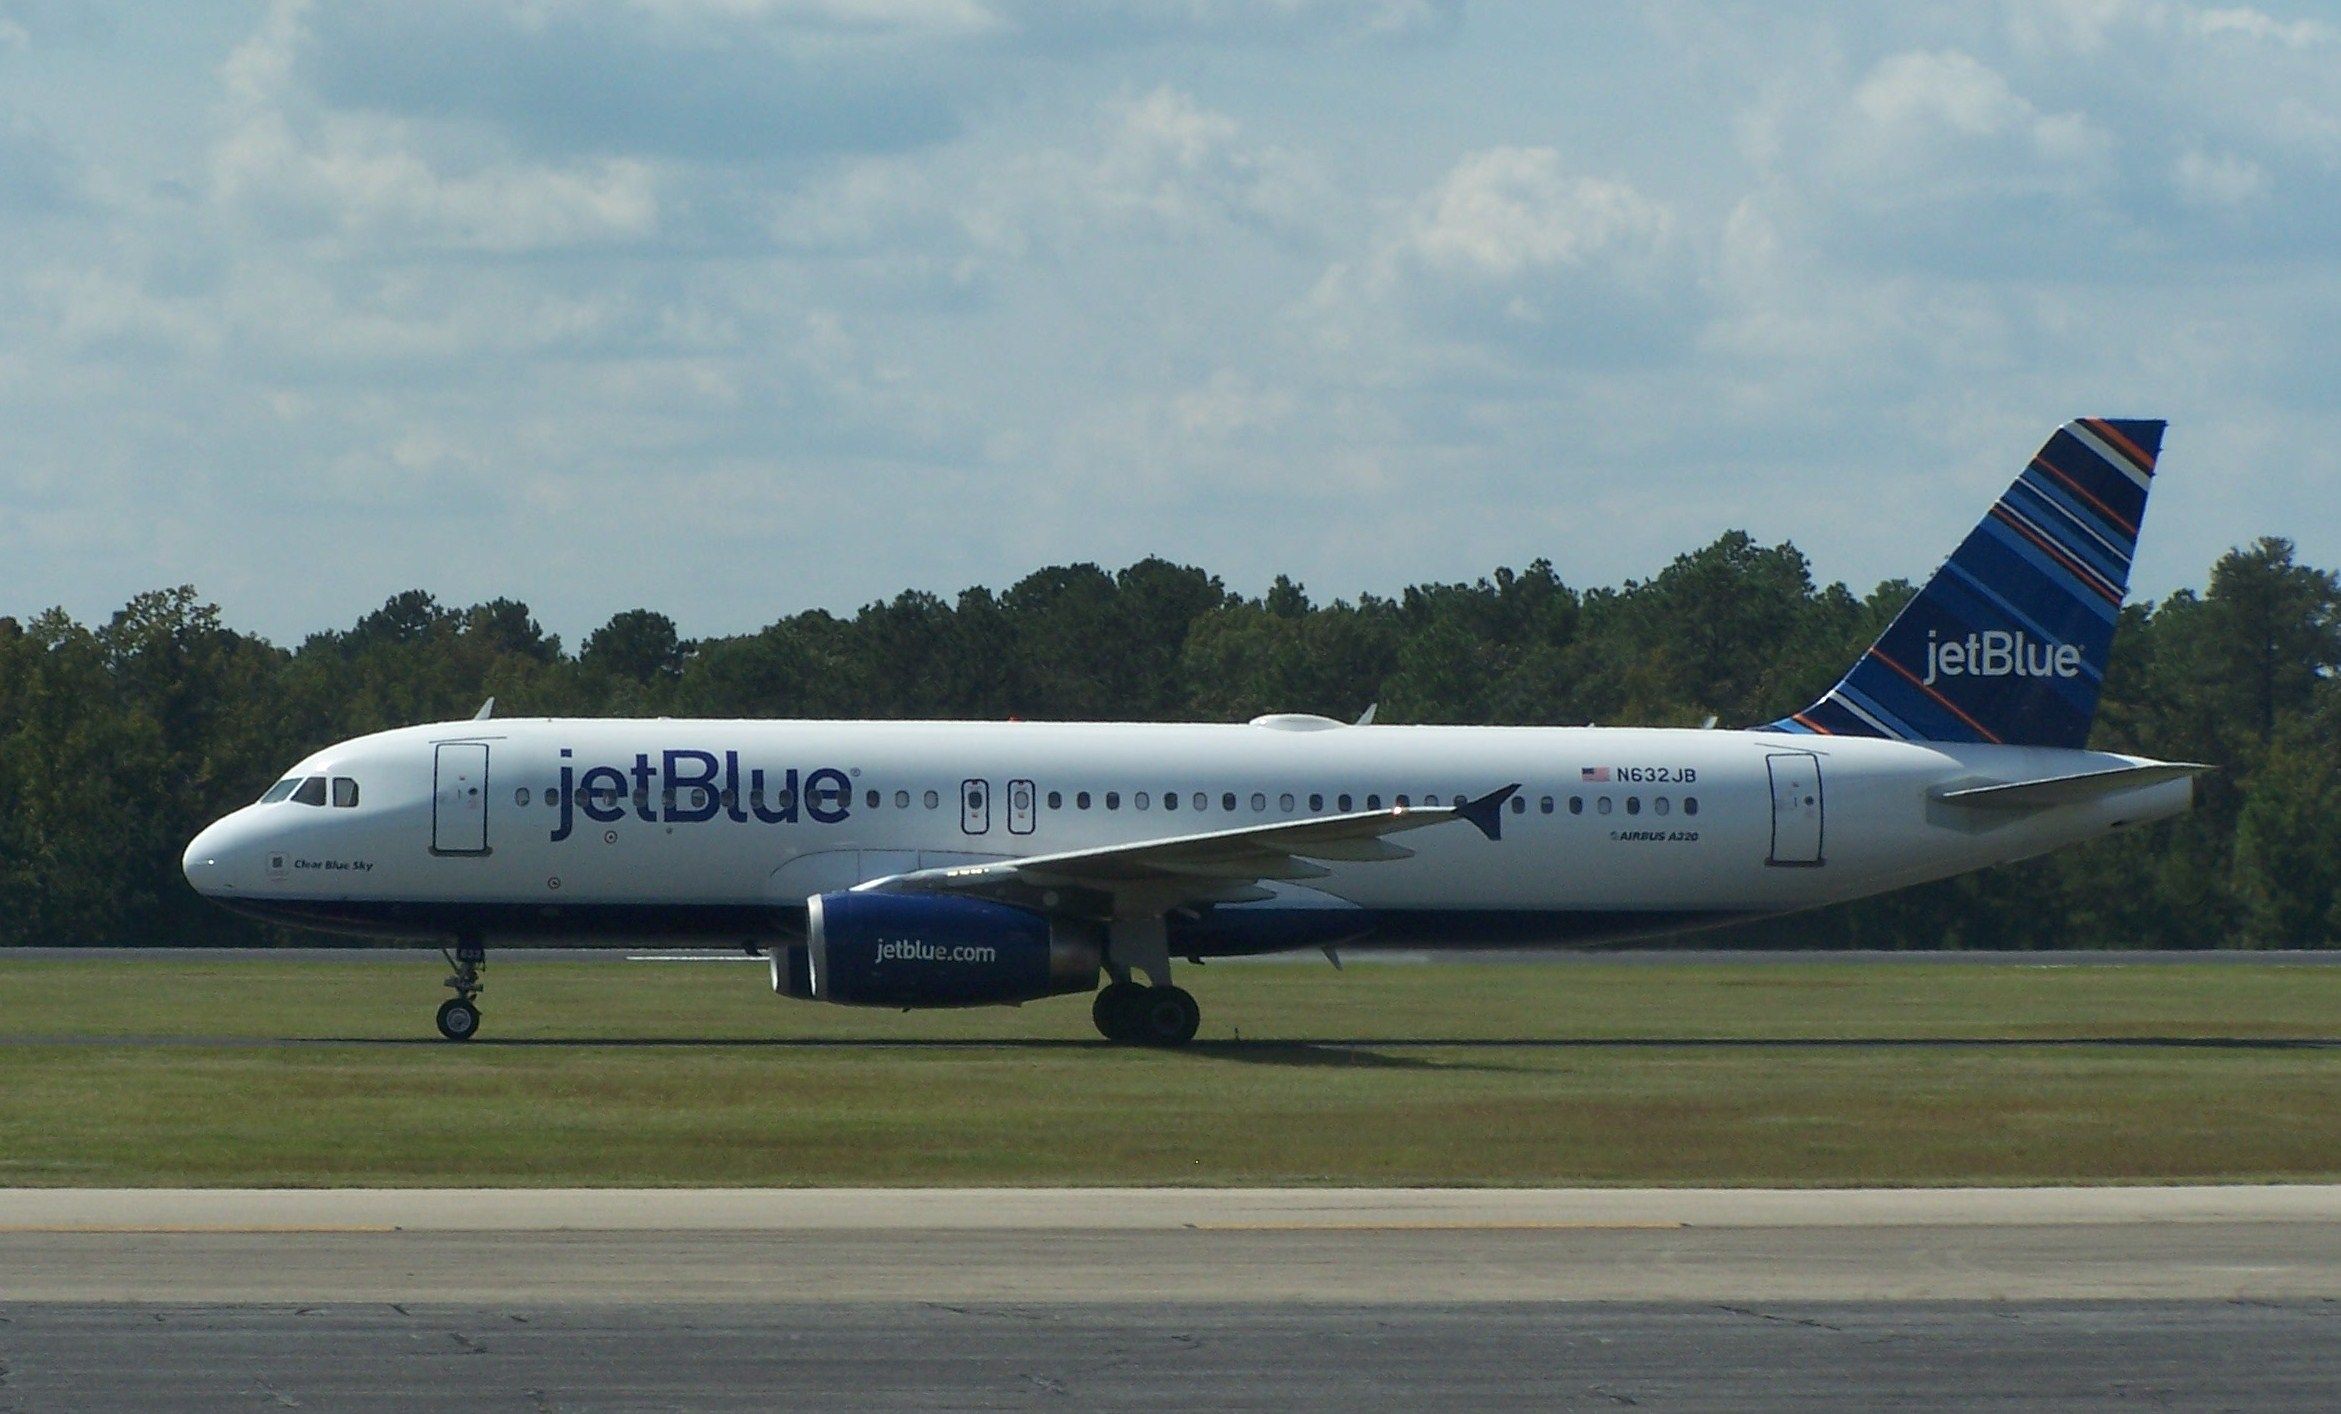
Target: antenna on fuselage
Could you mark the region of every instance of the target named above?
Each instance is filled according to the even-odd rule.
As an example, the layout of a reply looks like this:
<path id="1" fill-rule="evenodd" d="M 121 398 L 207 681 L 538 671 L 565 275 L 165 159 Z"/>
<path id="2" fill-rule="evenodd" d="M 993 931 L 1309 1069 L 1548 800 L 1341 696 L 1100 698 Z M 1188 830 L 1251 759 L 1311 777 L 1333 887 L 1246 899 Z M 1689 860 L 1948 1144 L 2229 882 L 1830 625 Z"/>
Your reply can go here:
<path id="1" fill-rule="evenodd" d="M 483 703 L 470 720 L 477 721 L 490 720 L 496 701 L 495 696 L 490 696 Z"/>
<path id="2" fill-rule="evenodd" d="M 1353 725 L 1360 726 L 1370 725 L 1374 722 L 1379 702 L 1368 705 L 1357 719 Z"/>

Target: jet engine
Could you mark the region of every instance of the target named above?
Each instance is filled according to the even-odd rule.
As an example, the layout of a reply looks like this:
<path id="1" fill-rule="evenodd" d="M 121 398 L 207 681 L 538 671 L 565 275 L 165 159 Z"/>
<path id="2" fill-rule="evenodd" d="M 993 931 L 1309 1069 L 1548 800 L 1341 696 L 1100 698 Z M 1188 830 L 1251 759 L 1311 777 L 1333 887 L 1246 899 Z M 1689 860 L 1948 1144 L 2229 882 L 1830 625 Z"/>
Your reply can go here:
<path id="1" fill-rule="evenodd" d="M 1048 917 L 1025 909 L 980 900 L 908 894 L 833 892 L 809 898 L 806 942 L 772 949 L 773 988 L 779 994 L 851 1005 L 928 1008 L 1017 1003 L 1096 988 L 1103 955 L 1103 928 Z"/>

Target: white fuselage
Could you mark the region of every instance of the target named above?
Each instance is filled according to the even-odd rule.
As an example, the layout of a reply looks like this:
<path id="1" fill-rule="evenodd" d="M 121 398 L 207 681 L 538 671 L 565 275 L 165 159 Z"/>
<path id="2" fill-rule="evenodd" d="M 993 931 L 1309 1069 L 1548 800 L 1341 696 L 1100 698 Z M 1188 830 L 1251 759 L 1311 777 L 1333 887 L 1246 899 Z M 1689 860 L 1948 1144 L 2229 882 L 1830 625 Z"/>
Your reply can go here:
<path id="1" fill-rule="evenodd" d="M 801 928 L 808 897 L 927 867 L 1053 853 L 1361 810 L 1456 803 L 1518 782 L 1495 841 L 1459 820 L 1403 835 L 1409 858 L 1328 863 L 1324 877 L 1270 886 L 1274 899 L 1212 910 L 1235 927 L 1194 926 L 1182 952 L 1260 951 L 1342 937 L 1392 943 L 1508 943 L 1627 936 L 1797 910 L 2010 861 L 2186 810 L 2192 786 L 2176 779 L 2033 810 L 1977 810 L 1937 799 L 1945 790 L 2111 770 L 2137 761 L 2103 753 L 1709 730 L 1341 725 L 1316 718 L 1268 718 L 1248 725 L 511 719 L 418 726 L 355 739 L 313 754 L 289 774 L 354 783 L 355 805 L 284 800 L 245 807 L 208 828 L 187 850 L 187 875 L 204 894 L 248 911 L 343 932 L 497 942 L 692 939 L 756 946 Z M 1306 917 L 1315 925 L 1286 931 L 1275 920 Z"/>

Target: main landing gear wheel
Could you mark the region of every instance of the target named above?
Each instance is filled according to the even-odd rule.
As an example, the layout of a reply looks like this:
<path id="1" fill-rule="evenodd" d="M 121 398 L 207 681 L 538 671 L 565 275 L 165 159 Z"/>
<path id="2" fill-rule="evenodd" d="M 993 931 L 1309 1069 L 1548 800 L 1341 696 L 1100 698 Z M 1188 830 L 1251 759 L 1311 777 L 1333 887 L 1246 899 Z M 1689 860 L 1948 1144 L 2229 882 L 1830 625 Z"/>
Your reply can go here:
<path id="1" fill-rule="evenodd" d="M 1200 1023 L 1200 1008 L 1188 992 L 1175 986 L 1139 986 L 1133 983 L 1113 983 L 1101 991 L 1093 1004 L 1093 1017 L 1101 1033 L 1113 1041 L 1167 1047 L 1184 1045 L 1195 1037 Z"/>
<path id="2" fill-rule="evenodd" d="M 1098 992 L 1093 1003 L 1093 1021 L 1100 1033 L 1109 1041 L 1124 1042 L 1135 1040 L 1134 1014 L 1147 989 L 1134 983 L 1112 982 Z"/>
<path id="3" fill-rule="evenodd" d="M 437 1025 L 442 1036 L 451 1041 L 467 1041 L 475 1035 L 480 1022 L 480 1015 L 475 1001 L 463 998 L 453 998 L 442 1004 L 437 1013 Z"/>

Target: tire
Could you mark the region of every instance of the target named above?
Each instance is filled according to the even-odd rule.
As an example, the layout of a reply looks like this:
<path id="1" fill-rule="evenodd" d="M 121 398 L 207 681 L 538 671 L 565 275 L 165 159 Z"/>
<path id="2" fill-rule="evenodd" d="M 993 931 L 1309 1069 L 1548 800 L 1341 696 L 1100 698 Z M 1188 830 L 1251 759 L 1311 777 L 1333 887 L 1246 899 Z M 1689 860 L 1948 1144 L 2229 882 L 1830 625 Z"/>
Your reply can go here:
<path id="1" fill-rule="evenodd" d="M 1193 1040 L 1199 1028 L 1200 1010 L 1192 995 L 1175 985 L 1146 988 L 1134 1011 L 1136 1038 L 1145 1044 L 1164 1047 L 1182 1046 Z"/>
<path id="2" fill-rule="evenodd" d="M 1137 1012 L 1147 989 L 1131 983 L 1114 982 L 1099 990 L 1093 1002 L 1093 1022 L 1103 1037 L 1112 1042 L 1128 1042 L 1136 1039 Z"/>
<path id="3" fill-rule="evenodd" d="M 480 1016 L 475 1002 L 456 997 L 443 1003 L 437 1014 L 437 1026 L 440 1033 L 447 1040 L 460 1042 L 472 1039 L 480 1023 Z"/>

